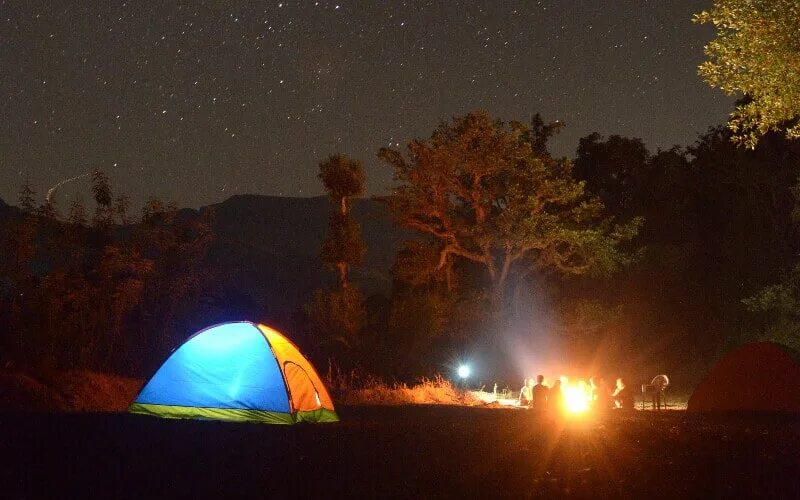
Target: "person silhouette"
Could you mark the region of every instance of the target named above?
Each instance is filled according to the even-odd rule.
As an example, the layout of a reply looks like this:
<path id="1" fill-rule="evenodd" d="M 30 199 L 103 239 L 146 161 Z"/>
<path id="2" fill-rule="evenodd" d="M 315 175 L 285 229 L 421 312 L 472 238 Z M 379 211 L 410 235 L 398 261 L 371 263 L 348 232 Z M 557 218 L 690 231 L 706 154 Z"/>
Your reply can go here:
<path id="1" fill-rule="evenodd" d="M 540 374 L 536 378 L 536 383 L 531 390 L 531 407 L 538 410 L 546 409 L 548 401 L 548 396 L 549 390 L 545 384 L 544 386 L 544 376 Z"/>
<path id="2" fill-rule="evenodd" d="M 533 380 L 526 377 L 523 382 L 523 386 L 520 392 L 518 400 L 518 405 L 527 407 L 531 405 L 532 400 L 532 396 Z"/>
<path id="3" fill-rule="evenodd" d="M 603 377 L 592 377 L 590 380 L 592 400 L 592 406 L 600 410 L 606 410 L 614 407 L 614 402 L 612 398 L 612 392 Z"/>
<path id="4" fill-rule="evenodd" d="M 548 408 L 553 411 L 559 411 L 563 409 L 564 405 L 564 400 L 562 388 L 562 383 L 560 379 L 556 379 L 553 385 L 549 390 L 548 395 Z"/>
<path id="5" fill-rule="evenodd" d="M 612 396 L 613 399 L 617 408 L 629 410 L 634 408 L 634 403 L 632 391 L 626 386 L 622 378 L 617 378 L 616 383 L 616 388 Z"/>

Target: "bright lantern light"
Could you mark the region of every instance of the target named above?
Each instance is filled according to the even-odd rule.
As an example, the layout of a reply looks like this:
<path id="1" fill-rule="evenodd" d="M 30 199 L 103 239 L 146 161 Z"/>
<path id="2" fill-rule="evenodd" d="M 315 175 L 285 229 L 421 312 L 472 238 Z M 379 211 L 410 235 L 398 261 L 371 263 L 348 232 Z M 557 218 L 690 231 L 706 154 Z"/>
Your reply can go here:
<path id="1" fill-rule="evenodd" d="M 459 377 L 463 379 L 468 378 L 470 375 L 471 371 L 469 366 L 467 365 L 462 365 L 458 367 L 458 371 L 457 372 Z"/>

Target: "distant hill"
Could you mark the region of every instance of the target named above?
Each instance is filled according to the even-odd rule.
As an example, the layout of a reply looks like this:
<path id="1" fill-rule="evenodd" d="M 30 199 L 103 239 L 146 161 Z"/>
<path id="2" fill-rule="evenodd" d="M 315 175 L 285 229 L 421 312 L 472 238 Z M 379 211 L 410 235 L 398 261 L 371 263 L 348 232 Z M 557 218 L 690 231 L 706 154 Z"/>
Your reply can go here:
<path id="1" fill-rule="evenodd" d="M 12 214 L 18 213 L 19 209 L 6 203 L 0 198 L 0 217 L 6 216 Z"/>
<path id="2" fill-rule="evenodd" d="M 236 195 L 220 203 L 200 208 L 201 212 L 213 207 L 215 214 L 214 232 L 215 239 L 208 253 L 208 262 L 221 271 L 223 282 L 214 287 L 226 303 L 230 305 L 232 314 L 258 311 L 259 317 L 285 317 L 306 304 L 314 289 L 335 282 L 336 273 L 323 267 L 320 261 L 320 248 L 326 234 L 330 204 L 326 197 L 297 198 L 251 195 Z M 366 294 L 389 292 L 391 284 L 390 269 L 399 246 L 409 235 L 392 224 L 386 208 L 378 202 L 368 199 L 357 199 L 353 205 L 353 214 L 362 225 L 362 234 L 369 247 L 363 267 L 352 271 L 352 278 L 360 284 Z M 0 200 L 0 226 L 5 218 L 19 214 L 19 209 Z M 198 215 L 196 210 L 182 209 L 180 217 L 192 217 Z M 264 297 L 269 297 L 269 303 L 264 303 Z"/>
<path id="3" fill-rule="evenodd" d="M 250 195 L 238 195 L 213 206 L 216 215 L 214 227 L 215 240 L 208 254 L 209 263 L 224 271 L 226 283 L 222 284 L 226 297 L 251 296 L 272 298 L 269 304 L 257 304 L 266 316 L 290 314 L 307 302 L 314 289 L 334 282 L 337 273 L 323 267 L 320 261 L 320 250 L 327 231 L 328 216 L 331 205 L 326 197 L 296 198 Z M 374 293 L 388 293 L 391 285 L 390 269 L 397 250 L 408 234 L 392 224 L 386 207 L 375 201 L 367 199 L 357 199 L 353 205 L 353 215 L 362 225 L 362 234 L 368 248 L 363 268 L 353 270 L 353 279 L 359 282 L 367 295 Z"/>

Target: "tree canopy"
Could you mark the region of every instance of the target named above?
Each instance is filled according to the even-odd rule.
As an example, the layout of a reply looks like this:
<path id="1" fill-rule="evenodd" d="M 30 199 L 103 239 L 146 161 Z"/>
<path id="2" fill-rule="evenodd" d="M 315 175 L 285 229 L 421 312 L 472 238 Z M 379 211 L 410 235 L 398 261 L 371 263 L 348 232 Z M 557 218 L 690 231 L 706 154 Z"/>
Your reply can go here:
<path id="1" fill-rule="evenodd" d="M 573 177 L 571 164 L 567 159 L 553 159 L 542 145 L 540 134 L 551 135 L 557 126 L 544 126 L 535 120 L 532 127 L 520 122 L 503 123 L 484 112 L 474 112 L 440 125 L 427 140 L 415 139 L 408 144 L 406 155 L 395 149 L 381 148 L 379 158 L 394 170 L 395 178 L 399 183 L 387 201 L 397 222 L 404 227 L 427 235 L 437 243 L 435 271 L 449 271 L 457 258 L 481 265 L 488 274 L 492 287 L 500 290 L 513 266 L 524 268 L 542 268 L 568 274 L 613 270 L 627 258 L 618 248 L 620 243 L 634 237 L 639 221 L 635 220 L 627 225 L 616 225 L 605 215 L 602 202 L 585 191 L 584 184 Z"/>
<path id="2" fill-rule="evenodd" d="M 353 197 L 363 195 L 365 178 L 361 161 L 349 159 L 346 155 L 340 154 L 335 154 L 319 164 L 320 172 L 318 176 L 322 181 L 326 190 L 333 201 L 341 204 L 341 210 L 343 214 L 347 211 L 347 202 Z"/>
<path id="3" fill-rule="evenodd" d="M 86 207 L 77 198 L 70 204 L 66 218 L 62 217 L 48 198 L 37 208 L 34 190 L 24 185 L 20 193 L 20 204 L 25 210 L 19 215 L 6 216 L 0 225 L 0 351 L 24 363 L 58 369 L 84 368 L 135 372 L 172 348 L 180 329 L 176 323 L 179 309 L 194 304 L 212 281 L 212 269 L 203 262 L 212 239 L 213 210 L 208 209 L 193 217 L 177 217 L 177 209 L 152 199 L 145 208 L 140 221 L 132 222 L 128 219 L 128 199 L 124 196 L 113 197 L 110 182 L 102 171 L 93 174 L 94 217 L 89 222 Z M 143 351 L 143 346 L 149 346 L 152 354 Z"/>
<path id="4" fill-rule="evenodd" d="M 800 3 L 795 0 L 716 0 L 712 9 L 695 14 L 694 21 L 702 24 L 711 23 L 717 28 L 717 37 L 704 48 L 708 60 L 699 66 L 699 74 L 711 85 L 730 95 L 741 91 L 747 97 L 731 115 L 730 125 L 736 141 L 752 149 L 767 131 L 785 129 L 789 138 L 800 138 L 800 35 Z"/>

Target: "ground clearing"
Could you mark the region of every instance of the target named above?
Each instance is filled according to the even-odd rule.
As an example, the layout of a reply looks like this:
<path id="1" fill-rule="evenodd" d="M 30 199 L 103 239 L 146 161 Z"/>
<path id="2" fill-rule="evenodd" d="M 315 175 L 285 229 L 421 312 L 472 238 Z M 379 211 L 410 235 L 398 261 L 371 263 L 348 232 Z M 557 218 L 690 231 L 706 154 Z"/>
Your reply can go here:
<path id="1" fill-rule="evenodd" d="M 796 498 L 800 495 L 800 418 L 784 416 L 698 416 L 679 411 L 614 414 L 591 421 L 562 424 L 529 411 L 440 406 L 400 406 L 392 407 L 339 407 L 342 423 L 291 427 L 192 421 L 172 421 L 122 414 L 0 414 L 2 466 L 0 473 L 5 498 L 116 496 L 151 498 L 260 496 L 273 498 L 315 495 L 324 498 L 358 495 L 406 497 L 549 496 L 605 497 L 630 496 L 756 496 Z"/>

